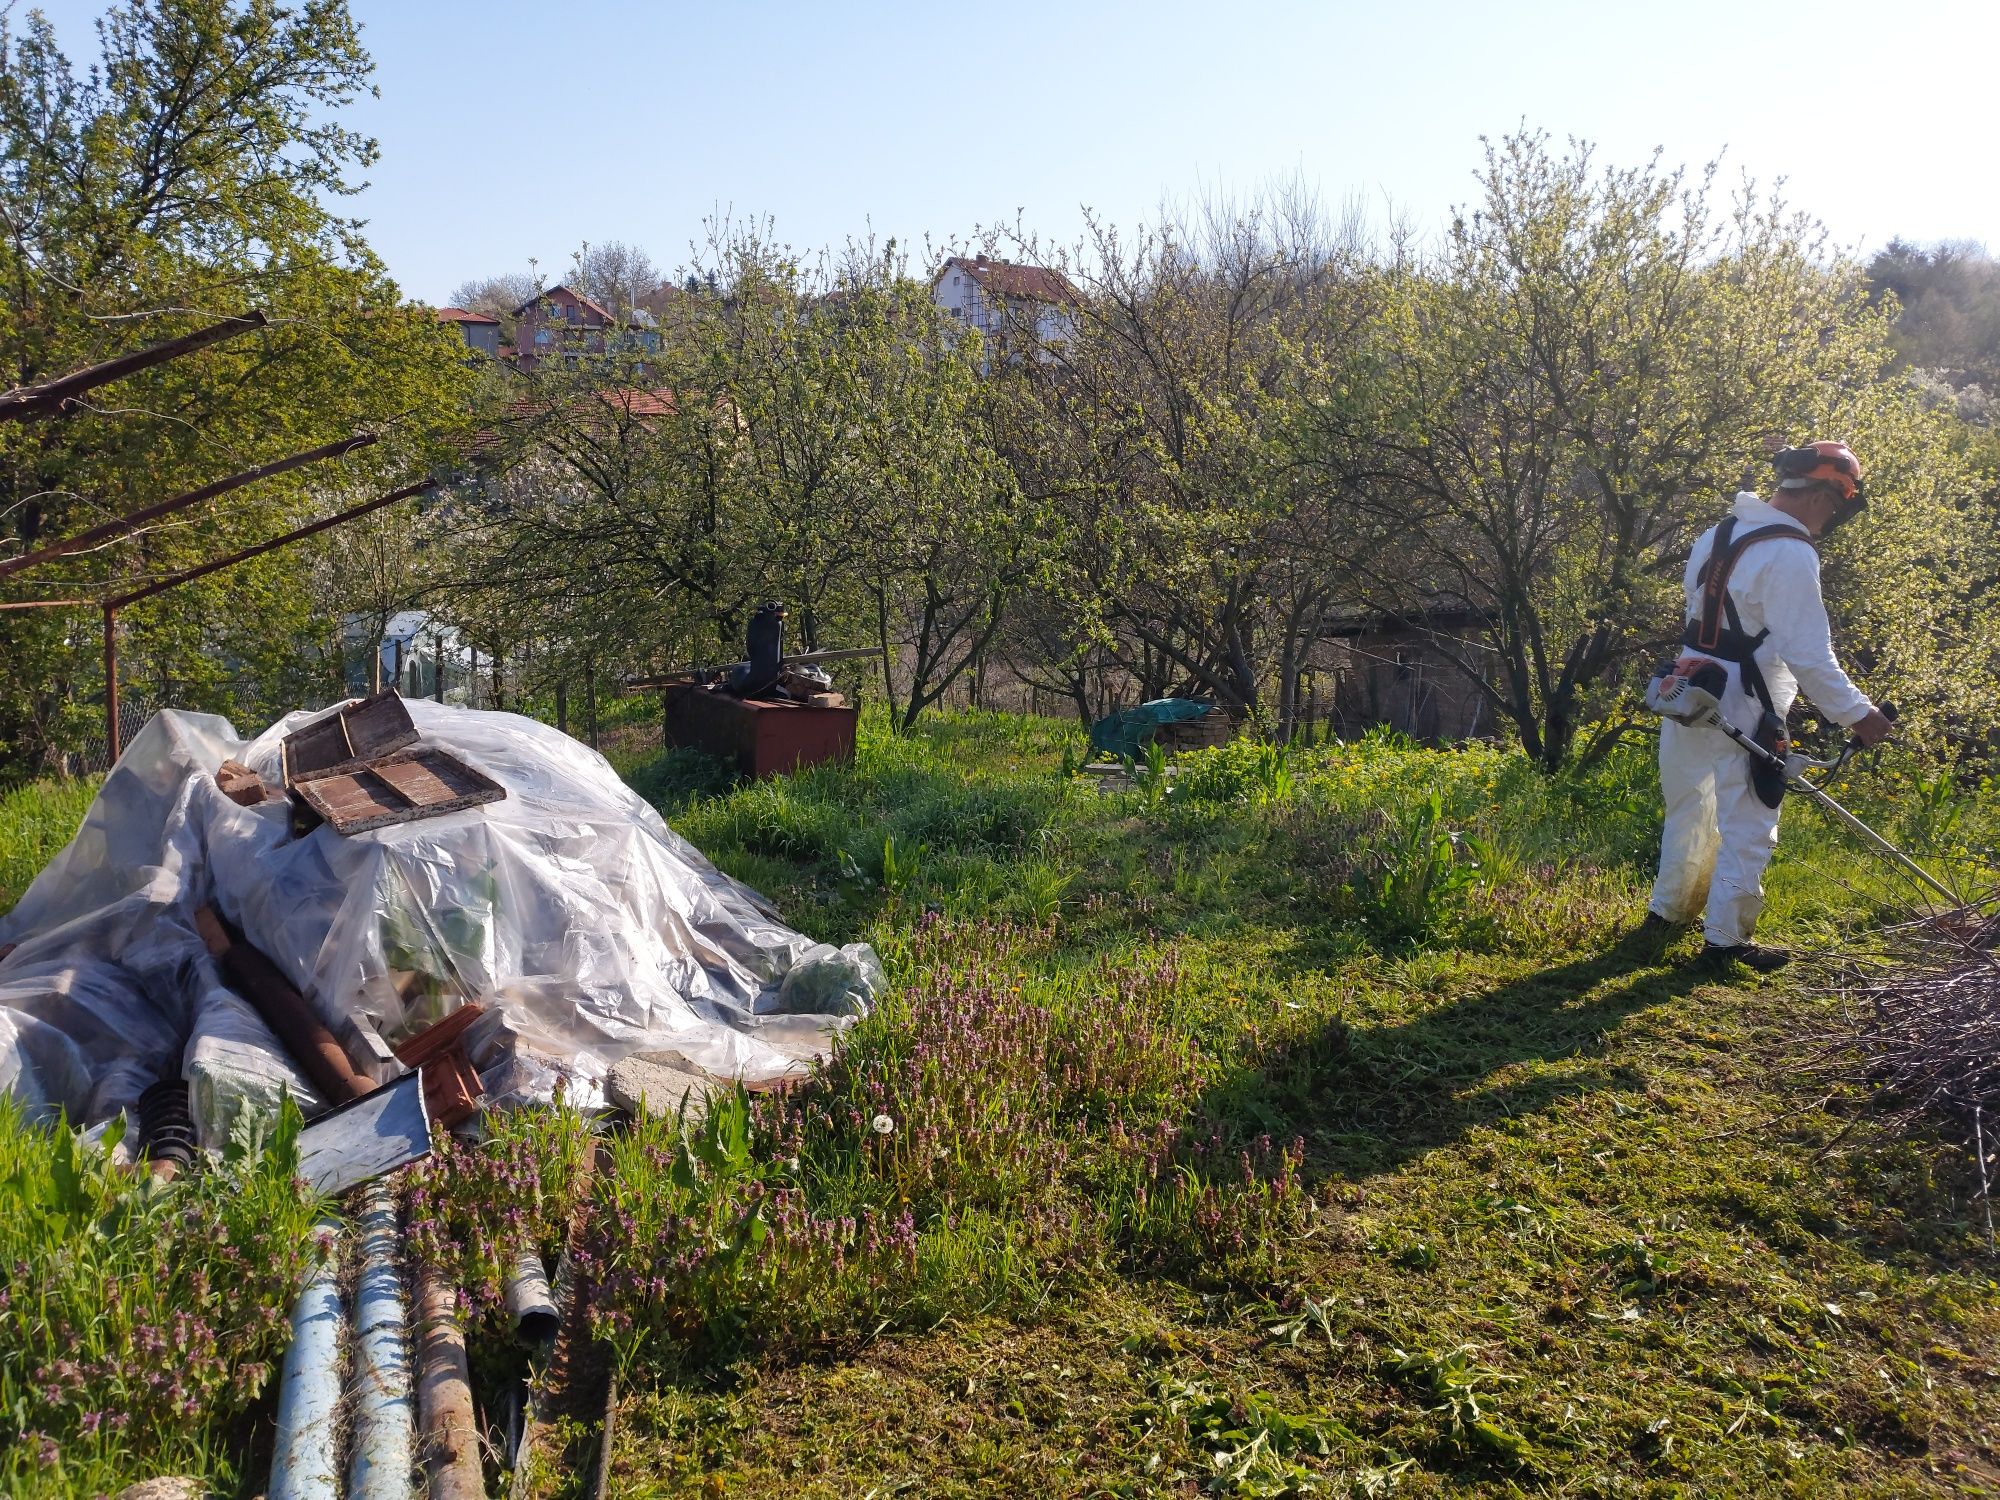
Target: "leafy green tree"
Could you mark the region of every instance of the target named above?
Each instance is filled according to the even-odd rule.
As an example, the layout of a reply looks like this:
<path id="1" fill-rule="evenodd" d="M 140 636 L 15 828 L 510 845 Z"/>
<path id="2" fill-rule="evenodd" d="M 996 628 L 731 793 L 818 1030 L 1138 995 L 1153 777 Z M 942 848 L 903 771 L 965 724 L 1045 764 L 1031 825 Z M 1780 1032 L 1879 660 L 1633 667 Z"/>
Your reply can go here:
<path id="1" fill-rule="evenodd" d="M 61 420 L 0 426 L 0 555 L 18 554 L 224 474 L 364 429 L 384 434 L 374 450 L 237 492 L 109 548 L 9 578 L 10 594 L 100 594 L 217 555 L 412 477 L 438 458 L 469 378 L 456 337 L 401 301 L 353 222 L 332 209 L 375 157 L 375 144 L 343 125 L 343 108 L 365 90 L 371 65 L 343 2 L 318 0 L 290 10 L 264 0 L 164 0 L 113 8 L 98 24 L 99 60 L 79 75 L 37 12 L 16 29 L 0 18 L 0 357 L 9 382 L 25 386 L 254 306 L 270 315 L 271 327 L 102 389 Z M 299 691 L 300 646 L 326 638 L 299 580 L 303 562 L 281 553 L 134 608 L 127 654 L 136 680 L 197 706 L 267 709 Z M 0 650 L 10 666 L 0 690 L 0 775 L 17 775 L 75 746 L 104 688 L 92 622 L 54 610 L 0 614 Z"/>
<path id="2" fill-rule="evenodd" d="M 479 535 L 449 593 L 456 611 L 485 599 L 523 627 L 544 670 L 573 675 L 579 663 L 632 672 L 737 656 L 750 613 L 767 597 L 790 605 L 794 649 L 878 643 L 902 660 L 888 690 L 905 725 L 937 702 L 994 638 L 1008 601 L 1035 567 L 1038 525 L 994 446 L 977 341 L 947 339 L 924 289 L 904 276 L 893 248 L 852 256 L 837 277 L 803 265 L 760 233 L 723 232 L 694 291 L 663 301 L 657 349 L 537 371 L 511 412 L 487 496 L 456 500 Z"/>
<path id="3" fill-rule="evenodd" d="M 1274 439 L 1289 371 L 1285 350 L 1317 328 L 1330 371 L 1357 309 L 1356 246 L 1324 224 L 1310 204 L 1278 197 L 1243 209 L 1211 203 L 1202 217 L 1124 240 L 1107 226 L 1096 226 L 1084 297 L 1063 337 L 1006 375 L 1037 395 L 1010 423 L 1011 449 L 1027 492 L 1045 496 L 1060 516 L 1062 543 L 1049 621 L 1074 620 L 1057 661 L 1079 664 L 1102 652 L 1145 698 L 1176 690 L 1211 696 L 1235 712 L 1264 715 L 1283 734 L 1291 728 L 1302 662 L 1331 603 L 1346 590 L 1354 533 L 1330 529 L 1327 506 L 1351 481 L 1328 465 L 1300 465 Z M 1075 681 L 1067 687 L 1081 704 L 1092 694 Z"/>
<path id="4" fill-rule="evenodd" d="M 1354 352 L 1340 349 L 1337 369 L 1307 368 L 1299 414 L 1303 454 L 1356 477 L 1361 510 L 1402 537 L 1403 574 L 1380 581 L 1382 603 L 1415 609 L 1440 600 L 1472 605 L 1488 622 L 1481 640 L 1437 643 L 1514 728 L 1533 757 L 1552 770 L 1569 760 L 1587 724 L 1619 729 L 1634 666 L 1678 633 L 1681 563 L 1695 534 L 1719 517 L 1740 481 L 1760 482 L 1759 461 L 1781 439 L 1860 430 L 1864 416 L 1907 407 L 1907 392 L 1888 377 L 1887 314 L 1869 305 L 1857 268 L 1824 254 L 1816 227 L 1771 199 L 1716 206 L 1710 178 L 1646 167 L 1597 171 L 1587 146 L 1556 154 L 1541 134 L 1523 133 L 1489 147 L 1479 208 L 1458 218 L 1435 258 L 1385 267 L 1382 311 L 1366 331 L 1369 382 L 1357 393 L 1349 377 Z M 1892 446 L 1870 456 L 1886 473 L 1887 503 L 1919 504 L 1893 477 L 1913 456 Z M 1914 429 L 1881 417 L 1885 443 L 1914 439 Z M 1928 582 L 1908 580 L 1904 592 L 1929 595 Z M 1934 506 L 1912 525 L 1943 520 Z"/>

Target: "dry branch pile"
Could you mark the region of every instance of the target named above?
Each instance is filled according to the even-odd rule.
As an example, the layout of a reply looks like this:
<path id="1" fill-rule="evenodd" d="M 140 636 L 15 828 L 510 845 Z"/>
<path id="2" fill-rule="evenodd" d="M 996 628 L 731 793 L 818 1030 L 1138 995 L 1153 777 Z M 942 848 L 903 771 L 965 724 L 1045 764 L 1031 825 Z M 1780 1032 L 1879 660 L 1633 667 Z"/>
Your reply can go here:
<path id="1" fill-rule="evenodd" d="M 1858 1021 L 1851 1049 L 1843 1043 L 1823 1059 L 1833 1074 L 1852 1082 L 1858 1054 L 1860 1077 L 1891 1125 L 1909 1126 L 1928 1115 L 1989 1135 L 2000 1106 L 2000 920 L 1991 895 L 1964 907 L 1891 930 L 1889 963 L 1864 973 L 1850 971 L 1839 988 Z"/>

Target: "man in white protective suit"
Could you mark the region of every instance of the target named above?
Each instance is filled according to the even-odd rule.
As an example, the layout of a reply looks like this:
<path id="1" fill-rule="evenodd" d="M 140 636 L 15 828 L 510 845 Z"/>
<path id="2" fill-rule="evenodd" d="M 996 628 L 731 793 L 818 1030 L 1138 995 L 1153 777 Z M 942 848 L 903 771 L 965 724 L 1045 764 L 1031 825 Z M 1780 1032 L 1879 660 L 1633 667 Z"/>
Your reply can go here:
<path id="1" fill-rule="evenodd" d="M 1875 745 L 1891 732 L 1891 722 L 1853 683 L 1835 658 L 1821 588 L 1817 539 L 1865 505 L 1860 463 L 1843 442 L 1821 441 L 1777 453 L 1778 489 L 1769 503 L 1748 490 L 1737 493 L 1731 514 L 1696 541 L 1685 571 L 1687 623 L 1679 672 L 1706 659 L 1724 663 L 1729 678 L 1721 709 L 1726 720 L 1768 747 L 1785 748 L 1785 718 L 1801 687 L 1822 715 L 1849 730 L 1862 745 Z M 1765 973 L 1784 966 L 1790 954 L 1750 941 L 1763 901 L 1762 875 L 1775 847 L 1783 778 L 1759 766 L 1719 728 L 1662 722 L 1659 759 L 1665 814 L 1659 870 L 1643 928 L 1661 938 L 1705 912 L 1705 956 L 1716 962 L 1738 961 Z"/>

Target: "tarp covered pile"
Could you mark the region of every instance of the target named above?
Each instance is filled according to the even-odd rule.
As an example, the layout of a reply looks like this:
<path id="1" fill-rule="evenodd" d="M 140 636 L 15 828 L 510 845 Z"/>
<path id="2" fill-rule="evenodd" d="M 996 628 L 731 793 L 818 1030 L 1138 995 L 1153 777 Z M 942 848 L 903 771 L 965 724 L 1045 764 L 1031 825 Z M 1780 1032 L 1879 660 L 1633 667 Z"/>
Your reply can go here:
<path id="1" fill-rule="evenodd" d="M 359 1070 L 381 1082 L 403 1071 L 389 1050 L 470 1000 L 486 1009 L 466 1040 L 491 1104 L 549 1098 L 560 1080 L 573 1101 L 593 1103 L 608 1063 L 631 1052 L 672 1050 L 707 1073 L 756 1081 L 796 1070 L 841 1015 L 861 1012 L 879 986 L 880 968 L 866 949 L 831 950 L 784 926 L 761 896 L 720 872 L 628 788 L 601 757 L 560 732 L 523 717 L 413 701 L 407 705 L 422 739 L 459 755 L 505 787 L 504 801 L 345 836 L 328 823 L 295 837 L 284 800 L 244 807 L 223 794 L 213 774 L 231 758 L 278 782 L 282 738 L 313 716 L 295 713 L 246 744 L 221 717 L 170 711 L 157 715 L 124 752 L 77 835 L 0 924 L 0 943 L 19 945 L 0 964 L 0 1091 L 85 1124 L 134 1108 L 143 1089 L 160 1078 L 186 1076 L 206 1144 L 245 1106 L 270 1107 L 285 1088 L 310 1107 L 314 1096 L 258 1014 L 229 990 L 194 925 L 193 912 L 210 905 L 274 962 L 330 1026 Z"/>

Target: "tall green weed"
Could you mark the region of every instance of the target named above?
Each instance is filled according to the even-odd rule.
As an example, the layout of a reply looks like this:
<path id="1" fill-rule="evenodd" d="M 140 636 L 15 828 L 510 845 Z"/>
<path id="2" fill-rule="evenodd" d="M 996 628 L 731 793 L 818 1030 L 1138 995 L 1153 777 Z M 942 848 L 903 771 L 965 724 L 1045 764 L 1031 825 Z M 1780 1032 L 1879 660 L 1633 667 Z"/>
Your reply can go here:
<path id="1" fill-rule="evenodd" d="M 320 1206 L 295 1178 L 300 1117 L 289 1101 L 267 1141 L 239 1135 L 221 1164 L 170 1182 L 115 1166 L 106 1150 L 86 1145 L 67 1127 L 31 1125 L 13 1100 L 0 1095 L 0 1455 L 0 1480 L 8 1485 L 85 1492 L 103 1476 L 176 1471 L 197 1473 L 222 1485 L 233 1478 L 217 1455 L 234 1447 L 244 1416 L 267 1388 L 288 1338 L 289 1305 L 320 1250 L 311 1230 Z"/>

